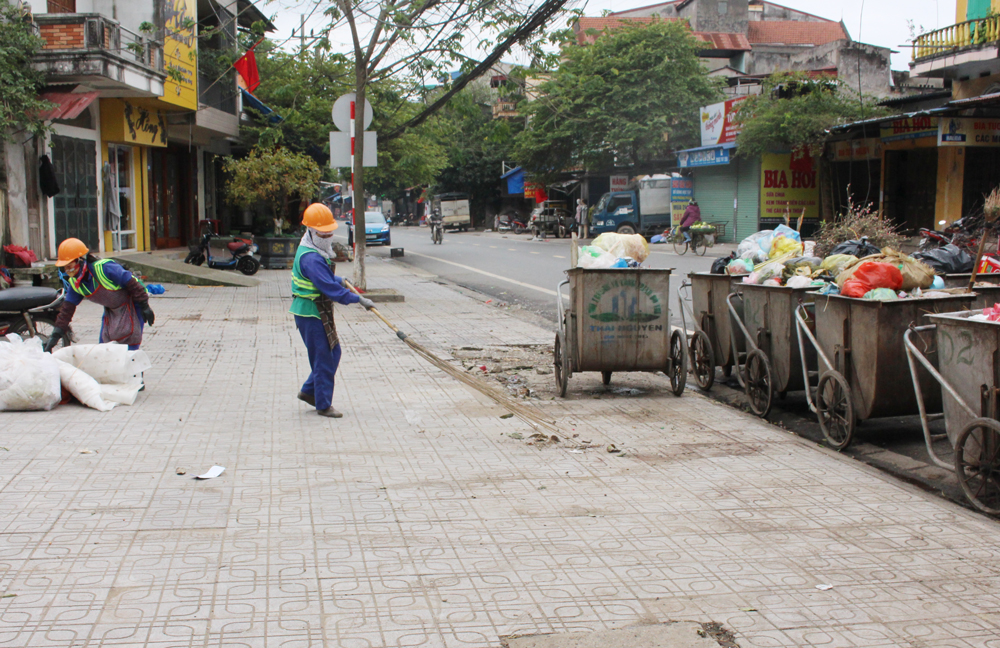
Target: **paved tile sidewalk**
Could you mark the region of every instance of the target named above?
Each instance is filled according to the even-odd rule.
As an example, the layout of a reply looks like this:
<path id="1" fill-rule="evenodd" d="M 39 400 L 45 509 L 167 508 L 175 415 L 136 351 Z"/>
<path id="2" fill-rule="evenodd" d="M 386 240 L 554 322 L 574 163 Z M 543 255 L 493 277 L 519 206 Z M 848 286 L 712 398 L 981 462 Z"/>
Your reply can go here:
<path id="1" fill-rule="evenodd" d="M 596 449 L 538 448 L 508 435 L 531 433 L 523 423 L 414 355 L 376 320 L 358 307 L 337 310 L 344 356 L 334 403 L 348 415 L 337 422 L 317 416 L 293 397 L 309 368 L 288 310 L 288 272 L 270 271 L 257 289 L 173 287 L 153 304 L 158 318 L 144 345 L 155 363 L 137 405 L 102 413 L 67 405 L 47 413 L 0 413 L 0 597 L 0 624 L 0 646 L 498 646 L 501 635 L 592 630 L 671 620 L 719 621 L 736 632 L 740 646 L 1000 646 L 1000 525 L 692 393 L 676 400 L 666 389 L 641 397 L 590 397 L 599 376 L 573 376 L 571 399 L 538 404 L 566 431 L 627 448 L 625 458 Z M 383 307 L 387 316 L 440 355 L 458 346 L 551 343 L 552 334 L 387 261 L 371 260 L 372 286 L 400 289 L 408 301 Z M 99 310 L 87 303 L 77 311 L 78 333 L 96 338 Z M 227 467 L 223 477 L 201 483 L 190 478 L 216 463 Z"/>

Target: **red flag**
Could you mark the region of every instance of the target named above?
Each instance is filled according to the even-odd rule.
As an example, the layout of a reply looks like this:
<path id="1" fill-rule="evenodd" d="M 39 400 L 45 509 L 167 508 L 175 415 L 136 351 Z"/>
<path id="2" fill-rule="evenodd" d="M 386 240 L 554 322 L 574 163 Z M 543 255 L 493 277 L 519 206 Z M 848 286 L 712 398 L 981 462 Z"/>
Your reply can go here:
<path id="1" fill-rule="evenodd" d="M 260 84 L 259 74 L 254 52 L 254 48 L 250 48 L 241 58 L 236 61 L 233 65 L 243 79 L 247 91 L 252 93 Z"/>

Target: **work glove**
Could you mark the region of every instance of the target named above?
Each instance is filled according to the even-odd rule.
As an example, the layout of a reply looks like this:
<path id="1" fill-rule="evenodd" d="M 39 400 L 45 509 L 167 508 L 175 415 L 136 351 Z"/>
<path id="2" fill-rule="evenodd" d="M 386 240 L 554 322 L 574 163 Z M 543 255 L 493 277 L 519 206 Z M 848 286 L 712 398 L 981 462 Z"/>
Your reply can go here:
<path id="1" fill-rule="evenodd" d="M 54 327 L 47 341 L 44 346 L 44 351 L 51 352 L 64 337 L 65 337 L 66 333 L 62 328 Z"/>
<path id="2" fill-rule="evenodd" d="M 155 317 L 154 313 L 149 305 L 148 301 L 144 302 L 138 302 L 138 307 L 140 311 L 142 319 L 144 320 L 146 324 L 152 326 L 154 323 Z"/>
<path id="3" fill-rule="evenodd" d="M 375 303 L 371 300 L 365 297 L 360 297 L 359 304 L 363 306 L 366 310 L 371 310 L 375 308 Z"/>
<path id="4" fill-rule="evenodd" d="M 339 285 L 343 287 L 344 287 L 344 281 L 343 277 L 336 275 L 334 275 L 334 281 Z"/>

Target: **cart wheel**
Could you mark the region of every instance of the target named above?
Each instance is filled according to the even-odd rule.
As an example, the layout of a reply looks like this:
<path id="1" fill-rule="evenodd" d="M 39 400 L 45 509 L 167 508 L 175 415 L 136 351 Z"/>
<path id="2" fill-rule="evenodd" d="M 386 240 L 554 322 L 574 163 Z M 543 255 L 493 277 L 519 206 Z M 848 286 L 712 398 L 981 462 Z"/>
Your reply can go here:
<path id="1" fill-rule="evenodd" d="M 759 349 L 753 349 L 747 356 L 744 372 L 745 382 L 745 389 L 751 409 L 758 417 L 765 418 L 770 411 L 773 400 L 773 384 L 770 364 L 765 354 Z"/>
<path id="2" fill-rule="evenodd" d="M 556 236 L 558 238 L 568 238 L 569 234 L 565 225 L 559 223 L 558 230 Z"/>
<path id="3" fill-rule="evenodd" d="M 667 368 L 671 384 L 671 389 L 675 396 L 682 396 L 686 384 L 687 364 L 686 335 L 680 330 L 675 330 L 672 334 L 670 340 L 670 355 Z"/>
<path id="4" fill-rule="evenodd" d="M 829 445 L 838 451 L 844 449 L 851 443 L 855 427 L 855 414 L 849 385 L 843 375 L 833 369 L 824 373 L 819 379 L 816 395 L 816 403 L 818 422 Z"/>
<path id="5" fill-rule="evenodd" d="M 565 348 L 564 333 L 560 331 L 557 333 L 554 346 L 554 374 L 557 386 L 557 390 L 560 397 L 565 397 L 567 392 L 569 376 L 567 357 L 568 350 Z"/>
<path id="6" fill-rule="evenodd" d="M 977 509 L 990 514 L 1000 514 L 1000 423 L 993 419 L 977 418 L 972 421 L 962 430 L 957 439 L 955 450 L 955 466 L 957 477 L 966 496 Z"/>
<path id="7" fill-rule="evenodd" d="M 609 385 L 611 381 L 612 373 L 611 371 L 602 371 L 601 373 L 602 377 L 602 381 L 605 386 Z"/>
<path id="8" fill-rule="evenodd" d="M 709 390 L 713 386 L 715 377 L 715 362 L 714 353 L 708 336 L 702 330 L 696 330 L 691 340 L 690 347 L 692 369 L 698 386 L 704 390 Z"/>

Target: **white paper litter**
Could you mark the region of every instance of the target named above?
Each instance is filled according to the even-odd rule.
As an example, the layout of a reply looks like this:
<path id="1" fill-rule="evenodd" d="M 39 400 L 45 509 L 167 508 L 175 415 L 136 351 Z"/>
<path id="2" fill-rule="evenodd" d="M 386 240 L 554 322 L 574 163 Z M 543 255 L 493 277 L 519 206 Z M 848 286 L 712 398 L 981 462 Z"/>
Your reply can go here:
<path id="1" fill-rule="evenodd" d="M 214 465 L 205 473 L 194 478 L 199 479 L 210 479 L 215 478 L 219 476 L 225 471 L 225 467 Z"/>
<path id="2" fill-rule="evenodd" d="M 827 584 L 821 584 L 816 586 L 816 589 L 824 591 L 828 590 L 833 589 L 833 585 Z"/>

